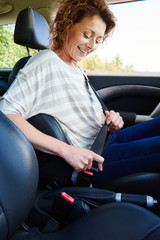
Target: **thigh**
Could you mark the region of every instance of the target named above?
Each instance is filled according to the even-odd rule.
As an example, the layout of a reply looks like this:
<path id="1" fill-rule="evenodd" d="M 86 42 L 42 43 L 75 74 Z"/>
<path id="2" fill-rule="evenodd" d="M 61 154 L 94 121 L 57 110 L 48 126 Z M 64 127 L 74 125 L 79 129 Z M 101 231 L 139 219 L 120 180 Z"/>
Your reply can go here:
<path id="1" fill-rule="evenodd" d="M 132 141 L 134 141 L 140 139 L 148 138 L 156 136 L 160 136 L 160 117 L 159 117 L 152 120 L 147 121 L 133 126 L 120 130 L 116 133 L 118 142 L 121 143 Z"/>
<path id="2" fill-rule="evenodd" d="M 105 159 L 103 166 L 103 172 L 99 172 L 95 178 L 94 181 L 95 186 L 99 186 L 104 184 L 110 181 L 123 176 L 134 173 L 148 171 L 160 171 L 160 136 L 155 136 L 157 137 L 153 137 L 124 143 L 116 143 L 114 142 L 109 145 L 108 146 L 105 151 L 103 155 Z"/>

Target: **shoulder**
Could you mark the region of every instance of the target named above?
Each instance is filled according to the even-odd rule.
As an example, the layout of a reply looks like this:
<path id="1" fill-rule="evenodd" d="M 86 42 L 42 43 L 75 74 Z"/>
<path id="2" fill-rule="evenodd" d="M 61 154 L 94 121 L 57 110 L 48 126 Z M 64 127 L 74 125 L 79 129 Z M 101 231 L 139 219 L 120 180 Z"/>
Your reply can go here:
<path id="1" fill-rule="evenodd" d="M 57 59 L 56 54 L 52 51 L 48 49 L 44 49 L 46 50 L 42 50 L 37 53 L 30 58 L 30 59 L 26 65 L 26 67 L 29 66 L 31 66 L 43 64 L 47 63 L 52 60 Z"/>
<path id="2" fill-rule="evenodd" d="M 30 59 L 24 67 L 24 68 L 20 70 L 19 75 L 24 76 L 28 78 L 31 78 L 32 76 L 36 77 L 36 76 L 40 78 L 49 72 L 54 72 L 55 70 L 55 65 L 58 64 L 58 59 L 56 54 L 52 51 L 48 49 L 44 50 L 42 50 L 37 53 L 30 58 Z"/>

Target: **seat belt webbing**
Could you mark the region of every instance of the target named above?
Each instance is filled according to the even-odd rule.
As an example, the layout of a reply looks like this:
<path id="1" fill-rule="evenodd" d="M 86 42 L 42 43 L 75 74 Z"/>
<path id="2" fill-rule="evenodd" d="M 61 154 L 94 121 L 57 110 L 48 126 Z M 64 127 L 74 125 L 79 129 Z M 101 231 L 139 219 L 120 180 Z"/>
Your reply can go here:
<path id="1" fill-rule="evenodd" d="M 91 148 L 91 150 L 100 155 L 102 155 L 104 150 L 107 146 L 109 143 L 112 136 L 113 135 L 109 132 L 108 131 L 108 127 L 106 123 L 107 122 L 105 122 L 97 135 L 97 136 Z M 96 91 L 93 86 L 89 83 L 91 87 L 97 98 L 101 104 L 104 114 L 105 115 L 107 114 L 104 112 L 108 110 L 106 106 Z"/>

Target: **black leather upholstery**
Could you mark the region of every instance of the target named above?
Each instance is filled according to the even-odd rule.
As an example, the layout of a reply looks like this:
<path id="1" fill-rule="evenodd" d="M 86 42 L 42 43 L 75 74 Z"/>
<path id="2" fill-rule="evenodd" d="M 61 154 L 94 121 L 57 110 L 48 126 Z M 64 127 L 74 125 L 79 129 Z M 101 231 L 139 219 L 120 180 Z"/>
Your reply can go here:
<path id="1" fill-rule="evenodd" d="M 20 12 L 17 19 L 16 24 L 14 36 L 14 42 L 20 45 L 27 46 L 34 49 L 43 49 L 48 47 L 49 45 L 49 27 L 47 22 L 43 16 L 34 9 L 30 7 L 28 7 Z"/>
<path id="2" fill-rule="evenodd" d="M 29 57 L 25 57 L 19 60 L 15 65 L 9 76 L 8 81 L 8 88 L 10 86 L 15 79 L 17 74 L 19 71 L 19 70 L 23 68 L 30 58 L 32 56 L 27 56 Z"/>
<path id="3" fill-rule="evenodd" d="M 12 235 L 15 230 L 19 227 L 27 215 L 30 209 L 36 194 L 37 189 L 38 177 L 38 169 L 37 160 L 33 149 L 31 145 L 25 137 L 15 125 L 1 112 L 0 113 L 0 164 L 0 240 L 3 240 Z"/>
<path id="4" fill-rule="evenodd" d="M 64 132 L 61 127 L 58 121 L 53 117 L 49 115 L 45 114 L 39 114 L 35 116 L 34 116 L 27 120 L 30 122 L 30 123 L 44 133 L 54 137 L 60 140 L 69 144 L 70 144 L 70 140 L 69 140 Z"/>
<path id="5" fill-rule="evenodd" d="M 2 80 L 0 80 L 0 96 L 1 96 L 7 91 L 8 87 L 8 83 Z"/>
<path id="6" fill-rule="evenodd" d="M 155 196 L 159 196 L 160 177 L 160 173 L 158 172 L 141 172 L 139 173 L 131 174 L 114 180 L 108 183 L 104 186 L 102 186 L 106 189 L 110 190 L 114 190 L 115 192 L 132 193 L 137 194 L 141 194 Z"/>
<path id="7" fill-rule="evenodd" d="M 30 7 L 28 7 L 20 12 L 17 18 L 16 24 L 15 26 L 14 39 L 15 43 L 25 46 L 28 48 L 31 48 L 40 50 L 45 49 L 49 47 L 49 26 L 47 22 L 43 16 L 34 9 Z M 10 75 L 9 76 L 8 81 L 9 87 L 15 79 L 16 76 L 19 70 L 23 68 L 30 58 L 32 56 L 28 56 L 21 59 L 16 63 Z"/>
<path id="8" fill-rule="evenodd" d="M 62 239 L 69 240 L 106 240 L 104 239 L 113 240 L 142 240 L 153 231 L 160 226 L 160 219 L 155 215 L 147 210 L 135 205 L 124 203 L 121 204 L 116 203 L 112 204 L 108 204 L 91 211 L 90 213 L 85 215 L 74 222 L 65 228 L 59 231 L 53 233 L 45 234 L 47 233 L 25 232 L 20 231 L 11 239 L 14 240 L 64 240 Z"/>

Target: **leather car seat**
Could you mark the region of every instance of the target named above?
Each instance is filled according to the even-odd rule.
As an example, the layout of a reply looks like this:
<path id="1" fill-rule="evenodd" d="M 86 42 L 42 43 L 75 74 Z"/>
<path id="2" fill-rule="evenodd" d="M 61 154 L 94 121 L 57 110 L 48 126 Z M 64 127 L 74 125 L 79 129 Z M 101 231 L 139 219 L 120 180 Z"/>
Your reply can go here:
<path id="1" fill-rule="evenodd" d="M 27 216 L 35 198 L 37 192 L 38 176 L 38 168 L 37 159 L 34 151 L 31 145 L 25 137 L 15 125 L 1 112 L 0 113 L 0 164 L 0 240 L 9 239 L 15 231 L 22 223 Z"/>
<path id="2" fill-rule="evenodd" d="M 14 39 L 17 44 L 24 45 L 28 48 L 30 47 L 36 49 L 44 49 L 48 47 L 49 43 L 49 28 L 48 24 L 43 16 L 34 9 L 30 7 L 21 11 L 17 19 L 15 28 Z M 160 184 L 160 172 L 143 172 L 141 173 L 137 173 L 120 178 L 117 179 L 105 185 L 104 187 L 110 190 L 121 192 L 145 194 L 148 194 L 156 196 L 158 192 Z M 42 121 L 39 121 L 39 116 L 35 116 L 33 120 L 31 118 L 30 120 L 34 125 L 36 127 L 48 134 L 55 137 L 55 136 L 59 139 L 63 141 L 68 141 L 65 135 L 55 119 L 45 115 L 46 116 L 42 116 Z M 9 85 L 11 85 L 15 78 L 18 72 L 26 63 L 29 60 L 30 56 L 26 58 L 20 59 L 13 69 L 9 77 Z"/>

